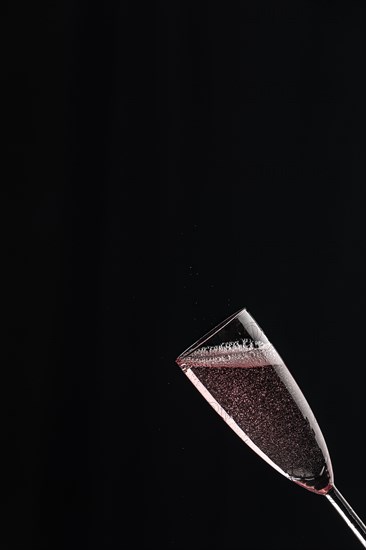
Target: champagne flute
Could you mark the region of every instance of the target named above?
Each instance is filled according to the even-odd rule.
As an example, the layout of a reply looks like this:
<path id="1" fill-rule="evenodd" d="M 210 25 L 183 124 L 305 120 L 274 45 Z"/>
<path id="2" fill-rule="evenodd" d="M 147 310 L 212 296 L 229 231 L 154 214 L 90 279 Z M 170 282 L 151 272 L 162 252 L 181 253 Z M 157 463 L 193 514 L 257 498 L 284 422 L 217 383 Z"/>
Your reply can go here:
<path id="1" fill-rule="evenodd" d="M 328 450 L 322 433 L 306 399 L 278 353 L 259 326 L 246 309 L 242 309 L 229 317 L 184 351 L 176 361 L 186 375 L 208 402 L 242 440 L 277 471 L 299 485 L 328 499 L 357 537 L 366 549 L 366 527 L 335 486 L 332 466 Z"/>

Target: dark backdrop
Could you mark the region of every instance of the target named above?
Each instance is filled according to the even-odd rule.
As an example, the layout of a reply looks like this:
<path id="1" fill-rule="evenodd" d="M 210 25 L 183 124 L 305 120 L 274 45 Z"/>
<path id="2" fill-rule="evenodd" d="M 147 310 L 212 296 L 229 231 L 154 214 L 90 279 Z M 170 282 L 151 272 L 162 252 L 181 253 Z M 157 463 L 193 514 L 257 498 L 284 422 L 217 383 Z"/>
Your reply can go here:
<path id="1" fill-rule="evenodd" d="M 325 435 L 332 456 L 337 485 L 361 516 L 366 517 L 363 468 L 365 461 L 365 366 L 363 353 L 365 326 L 365 163 L 364 6 L 359 2 L 291 2 L 191 3 L 175 1 L 143 4 L 129 2 L 93 4 L 81 1 L 45 4 L 13 3 L 4 11 L 2 37 L 6 153 L 4 167 L 7 202 L 3 202 L 4 272 L 9 275 L 3 289 L 6 298 L 4 344 L 9 353 L 4 365 L 2 390 L 6 407 L 3 483 L 7 513 L 2 544 L 5 549 L 143 548 L 200 549 L 360 548 L 358 542 L 326 500 L 287 481 L 254 455 L 211 409 L 173 362 L 177 355 L 210 328 L 241 307 L 247 307 L 281 353 L 307 397 Z"/>

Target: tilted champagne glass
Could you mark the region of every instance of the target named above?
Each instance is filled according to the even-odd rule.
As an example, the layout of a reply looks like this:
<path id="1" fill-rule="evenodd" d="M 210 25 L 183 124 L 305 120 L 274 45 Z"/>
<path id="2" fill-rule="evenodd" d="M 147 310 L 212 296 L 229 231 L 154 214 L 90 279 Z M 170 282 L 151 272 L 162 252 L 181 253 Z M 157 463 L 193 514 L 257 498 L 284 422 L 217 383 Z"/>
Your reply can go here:
<path id="1" fill-rule="evenodd" d="M 334 479 L 331 461 L 325 441 L 315 418 L 302 392 L 274 347 L 246 309 L 242 309 L 225 320 L 183 352 L 176 361 L 186 375 L 210 404 L 242 440 L 275 469 L 289 479 L 315 493 L 326 496 L 366 549 L 366 527 L 334 485 Z"/>

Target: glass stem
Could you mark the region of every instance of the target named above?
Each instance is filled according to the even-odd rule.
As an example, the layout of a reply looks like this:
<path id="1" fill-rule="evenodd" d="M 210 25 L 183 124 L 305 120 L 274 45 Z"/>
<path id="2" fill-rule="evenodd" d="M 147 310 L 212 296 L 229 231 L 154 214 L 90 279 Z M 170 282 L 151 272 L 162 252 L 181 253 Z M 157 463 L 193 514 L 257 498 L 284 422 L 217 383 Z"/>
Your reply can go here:
<path id="1" fill-rule="evenodd" d="M 328 499 L 354 533 L 364 547 L 366 548 L 366 526 L 357 515 L 334 485 L 333 488 L 325 495 Z"/>

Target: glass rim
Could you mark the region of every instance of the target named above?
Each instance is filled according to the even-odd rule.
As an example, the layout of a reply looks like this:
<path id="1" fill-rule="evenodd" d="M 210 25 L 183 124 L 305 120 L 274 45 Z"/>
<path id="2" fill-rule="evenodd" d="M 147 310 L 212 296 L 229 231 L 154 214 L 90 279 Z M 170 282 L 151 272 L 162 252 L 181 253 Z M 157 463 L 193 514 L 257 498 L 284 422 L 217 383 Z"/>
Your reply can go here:
<path id="1" fill-rule="evenodd" d="M 180 359 L 185 357 L 203 344 L 233 320 L 239 316 L 243 312 L 248 310 L 244 307 L 232 314 L 216 325 L 182 352 L 177 359 Z"/>

